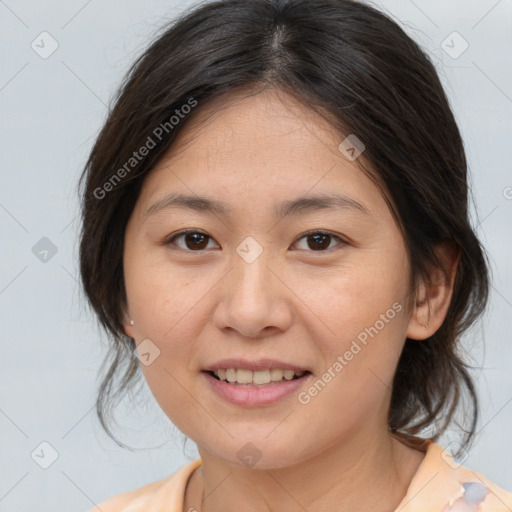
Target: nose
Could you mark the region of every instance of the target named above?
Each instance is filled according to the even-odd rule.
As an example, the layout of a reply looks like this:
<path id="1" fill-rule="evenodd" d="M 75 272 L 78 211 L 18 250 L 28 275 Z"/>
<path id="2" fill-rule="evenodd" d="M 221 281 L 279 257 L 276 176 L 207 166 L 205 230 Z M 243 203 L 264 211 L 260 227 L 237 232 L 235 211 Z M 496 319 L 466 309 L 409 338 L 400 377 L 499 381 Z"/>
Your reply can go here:
<path id="1" fill-rule="evenodd" d="M 264 252 L 255 261 L 249 262 L 245 260 L 236 253 L 233 258 L 232 268 L 221 282 L 220 297 L 214 316 L 214 321 L 217 328 L 224 330 L 235 330 L 242 336 L 249 338 L 267 337 L 271 334 L 286 331 L 290 326 L 292 319 L 290 298 L 294 295 L 284 283 L 277 270 L 272 267 L 272 260 L 266 257 Z"/>

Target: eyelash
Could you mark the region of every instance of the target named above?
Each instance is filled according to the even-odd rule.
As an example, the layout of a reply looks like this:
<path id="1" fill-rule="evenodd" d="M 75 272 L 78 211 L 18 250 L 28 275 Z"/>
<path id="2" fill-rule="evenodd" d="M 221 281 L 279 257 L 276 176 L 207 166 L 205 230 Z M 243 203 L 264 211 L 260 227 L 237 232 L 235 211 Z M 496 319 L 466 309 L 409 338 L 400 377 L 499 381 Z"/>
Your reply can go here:
<path id="1" fill-rule="evenodd" d="M 203 235 L 210 240 L 214 239 L 200 230 L 192 229 L 189 230 L 181 231 L 169 237 L 163 241 L 163 245 L 167 246 L 173 244 L 176 239 L 180 237 L 185 236 L 188 234 L 198 234 Z M 338 235 L 328 231 L 314 230 L 315 231 L 308 232 L 300 236 L 297 240 L 302 240 L 303 238 L 307 238 L 308 236 L 323 235 L 329 236 L 336 239 L 340 242 L 337 247 L 340 248 L 340 246 L 348 245 L 348 242 L 346 241 Z M 332 250 L 336 250 L 336 247 L 330 249 L 313 251 L 315 250 L 306 250 L 306 252 L 318 253 L 325 252 L 331 252 Z M 206 249 L 195 250 L 185 249 L 178 247 L 182 251 L 194 253 L 195 252 L 200 253 L 206 250 Z"/>

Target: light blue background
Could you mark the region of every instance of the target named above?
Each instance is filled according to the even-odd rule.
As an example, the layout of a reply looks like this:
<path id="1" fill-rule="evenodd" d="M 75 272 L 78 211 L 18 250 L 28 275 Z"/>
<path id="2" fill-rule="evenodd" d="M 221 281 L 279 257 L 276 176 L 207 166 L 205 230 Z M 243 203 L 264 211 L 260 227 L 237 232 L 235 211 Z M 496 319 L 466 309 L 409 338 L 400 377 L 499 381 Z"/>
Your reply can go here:
<path id="1" fill-rule="evenodd" d="M 106 116 L 106 107 L 129 65 L 164 24 L 191 2 L 98 0 L 44 1 L 9 0 L 0 4 L 0 60 L 1 158 L 0 221 L 2 236 L 0 291 L 2 350 L 0 360 L 0 511 L 85 511 L 108 497 L 166 476 L 197 455 L 193 442 L 187 442 L 187 456 L 183 455 L 181 434 L 167 420 L 146 389 L 137 401 L 128 398 L 119 416 L 125 428 L 116 433 L 124 442 L 143 449 L 137 452 L 122 450 L 104 435 L 93 412 L 97 371 L 104 355 L 105 341 L 85 309 L 78 287 L 77 255 L 78 207 L 75 185 L 92 143 Z M 512 490 L 512 448 L 510 437 L 512 422 L 512 290 L 511 256 L 512 178 L 510 159 L 512 124 L 512 0 L 477 0 L 426 1 L 390 0 L 375 4 L 387 11 L 430 52 L 447 90 L 465 139 L 475 196 L 474 223 L 491 256 L 494 279 L 489 312 L 465 344 L 483 370 L 476 373 L 482 408 L 479 439 L 464 462 L 501 486 Z M 43 440 L 51 444 L 60 456 L 46 471 L 37 465 L 30 454 Z M 48 31 L 60 46 L 48 59 L 42 59 L 30 46 L 42 31 Z M 455 60 L 442 49 L 443 41 L 456 30 L 470 46 Z M 58 251 L 46 264 L 35 257 L 31 248 L 43 237 L 49 237 Z"/>

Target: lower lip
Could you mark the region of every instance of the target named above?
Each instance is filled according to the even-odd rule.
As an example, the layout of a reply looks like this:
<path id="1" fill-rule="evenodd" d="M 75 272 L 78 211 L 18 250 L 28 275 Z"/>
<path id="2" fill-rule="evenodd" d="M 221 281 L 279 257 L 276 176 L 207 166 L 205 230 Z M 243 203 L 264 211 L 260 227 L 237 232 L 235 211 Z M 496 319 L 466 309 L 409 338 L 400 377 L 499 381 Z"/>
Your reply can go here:
<path id="1" fill-rule="evenodd" d="M 218 380 L 207 372 L 202 372 L 213 389 L 219 396 L 236 405 L 250 407 L 265 406 L 276 402 L 280 399 L 298 390 L 305 382 L 309 378 L 311 374 L 307 373 L 300 377 L 289 381 L 285 381 L 260 387 L 245 385 L 237 385 L 224 381 Z"/>

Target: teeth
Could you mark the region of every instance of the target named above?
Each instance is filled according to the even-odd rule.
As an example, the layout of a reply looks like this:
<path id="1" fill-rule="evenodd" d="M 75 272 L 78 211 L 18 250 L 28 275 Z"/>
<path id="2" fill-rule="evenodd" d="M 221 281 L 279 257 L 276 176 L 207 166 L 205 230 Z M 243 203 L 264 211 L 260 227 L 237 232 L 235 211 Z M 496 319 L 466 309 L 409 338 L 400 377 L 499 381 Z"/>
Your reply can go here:
<path id="1" fill-rule="evenodd" d="M 227 381 L 232 382 L 236 382 L 237 378 L 237 370 L 235 369 L 226 369 L 226 377 Z"/>
<path id="2" fill-rule="evenodd" d="M 287 380 L 292 380 L 294 375 L 294 371 L 292 370 L 285 370 L 284 373 L 284 378 Z"/>
<path id="3" fill-rule="evenodd" d="M 272 381 L 278 381 L 283 379 L 284 371 L 280 369 L 271 369 L 269 373 L 270 373 L 270 377 Z"/>
<path id="4" fill-rule="evenodd" d="M 253 374 L 252 377 L 252 382 L 256 384 L 266 384 L 272 381 L 271 377 L 270 372 L 269 370 L 262 370 L 260 371 L 248 372 Z M 237 374 L 238 376 L 238 372 L 241 370 L 237 370 Z"/>
<path id="5" fill-rule="evenodd" d="M 236 370 L 236 382 L 240 383 L 241 384 L 248 384 L 252 383 L 253 379 L 253 372 L 248 370 L 241 369 L 237 369 L 239 370 Z"/>
<path id="6" fill-rule="evenodd" d="M 306 372 L 302 371 L 299 371 L 276 369 L 252 371 L 245 369 L 239 369 L 229 368 L 227 369 L 218 369 L 213 372 L 220 380 L 227 381 L 231 383 L 246 384 L 253 384 L 260 385 L 267 384 L 271 382 L 278 382 L 284 380 L 292 380 L 295 376 L 300 377 Z"/>

